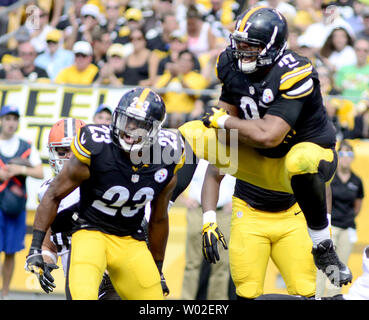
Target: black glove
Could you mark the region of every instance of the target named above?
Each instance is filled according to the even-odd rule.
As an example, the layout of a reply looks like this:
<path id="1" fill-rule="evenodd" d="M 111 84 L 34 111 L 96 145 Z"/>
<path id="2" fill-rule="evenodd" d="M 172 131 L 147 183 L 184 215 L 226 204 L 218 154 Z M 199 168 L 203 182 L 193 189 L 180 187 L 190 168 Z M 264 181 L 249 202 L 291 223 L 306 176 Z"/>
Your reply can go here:
<path id="1" fill-rule="evenodd" d="M 156 264 L 159 272 L 161 281 L 161 285 L 163 293 L 164 296 L 168 296 L 170 292 L 170 291 L 166 283 L 166 280 L 164 276 L 162 271 L 163 261 L 155 261 Z"/>
<path id="2" fill-rule="evenodd" d="M 223 233 L 219 229 L 217 223 L 207 223 L 203 226 L 202 235 L 203 239 L 202 246 L 203 254 L 206 261 L 210 263 L 215 263 L 220 260 L 218 251 L 217 242 L 220 241 L 225 249 L 227 249 L 227 245 Z"/>
<path id="3" fill-rule="evenodd" d="M 39 281 L 41 288 L 47 293 L 51 293 L 56 286 L 54 283 L 54 279 L 51 275 L 51 271 L 58 268 L 58 266 L 54 264 L 48 264 L 44 262 L 41 249 L 37 248 L 31 247 L 29 253 L 26 258 L 25 269 L 30 272 L 34 273 L 37 277 Z"/>
<path id="4" fill-rule="evenodd" d="M 164 296 L 168 296 L 170 292 L 170 291 L 166 283 L 166 280 L 163 274 L 163 273 L 160 274 L 161 280 L 161 285 L 163 293 Z"/>

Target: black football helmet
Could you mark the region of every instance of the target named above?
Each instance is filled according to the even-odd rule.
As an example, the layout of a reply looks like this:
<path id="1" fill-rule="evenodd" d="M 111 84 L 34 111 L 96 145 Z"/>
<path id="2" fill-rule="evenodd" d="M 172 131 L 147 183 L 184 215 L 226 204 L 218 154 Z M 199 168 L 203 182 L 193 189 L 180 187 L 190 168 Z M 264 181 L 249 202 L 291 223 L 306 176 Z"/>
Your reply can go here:
<path id="1" fill-rule="evenodd" d="M 165 105 L 161 97 L 149 88 L 136 88 L 124 93 L 112 115 L 112 121 L 110 127 L 111 136 L 113 143 L 127 152 L 136 151 L 141 150 L 144 146 L 148 146 L 154 143 L 165 119 L 166 113 Z"/>
<path id="2" fill-rule="evenodd" d="M 239 16 L 236 22 L 235 30 L 231 35 L 231 44 L 233 56 L 236 61 L 236 64 L 239 70 L 245 73 L 252 73 L 262 67 L 270 66 L 282 55 L 287 46 L 288 28 L 285 17 L 277 10 L 269 7 L 259 6 L 248 10 Z M 261 50 L 243 50 L 239 47 L 242 42 L 247 43 L 249 46 L 261 48 Z M 248 58 L 257 57 L 251 62 L 243 62 L 242 59 Z"/>

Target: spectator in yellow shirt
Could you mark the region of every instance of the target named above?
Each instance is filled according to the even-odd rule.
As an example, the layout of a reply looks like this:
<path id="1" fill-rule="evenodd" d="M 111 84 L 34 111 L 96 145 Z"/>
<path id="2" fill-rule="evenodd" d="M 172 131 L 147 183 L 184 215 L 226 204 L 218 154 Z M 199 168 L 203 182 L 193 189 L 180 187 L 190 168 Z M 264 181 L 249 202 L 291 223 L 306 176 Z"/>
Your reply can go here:
<path id="1" fill-rule="evenodd" d="M 55 83 L 62 84 L 68 84 L 87 85 L 92 84 L 94 78 L 98 71 L 98 67 L 92 63 L 93 54 L 93 50 L 91 46 L 88 42 L 84 41 L 78 41 L 73 45 L 73 50 L 75 57 L 74 63 L 72 66 L 62 69 L 58 74 L 55 80 Z"/>
<path id="2" fill-rule="evenodd" d="M 187 121 L 195 119 L 201 116 L 203 112 L 202 105 L 198 104 L 198 96 L 187 92 L 186 89 L 199 90 L 207 89 L 208 83 L 207 79 L 198 72 L 194 70 L 195 60 L 196 58 L 193 53 L 186 49 L 180 52 L 177 62 L 173 62 L 165 64 L 165 70 L 163 75 L 159 77 L 155 85 L 156 88 L 165 88 L 169 90 L 162 94 L 168 115 L 167 119 L 168 121 L 167 125 L 172 128 L 177 128 L 182 124 Z"/>

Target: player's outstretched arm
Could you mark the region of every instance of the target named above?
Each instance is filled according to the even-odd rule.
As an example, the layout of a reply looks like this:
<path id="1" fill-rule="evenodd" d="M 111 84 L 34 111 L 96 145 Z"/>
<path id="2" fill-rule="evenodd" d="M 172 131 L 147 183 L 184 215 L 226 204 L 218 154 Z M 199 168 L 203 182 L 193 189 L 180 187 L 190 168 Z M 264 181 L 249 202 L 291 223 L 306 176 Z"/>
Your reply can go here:
<path id="1" fill-rule="evenodd" d="M 173 193 L 173 191 L 177 183 L 177 175 L 175 175 L 169 183 L 163 190 L 159 195 L 157 199 L 152 203 L 152 211 L 149 222 L 149 230 L 148 235 L 149 243 L 149 247 L 160 274 L 162 290 L 164 295 L 167 296 L 170 292 L 168 287 L 164 276 L 162 270 L 165 253 L 169 232 L 168 205 Z"/>
<path id="2" fill-rule="evenodd" d="M 221 182 L 224 177 L 215 166 L 209 164 L 205 176 L 201 196 L 201 201 L 203 213 L 202 243 L 202 247 L 204 258 L 210 263 L 215 263 L 220 260 L 217 245 L 218 240 L 222 242 L 223 247 L 227 250 L 227 245 L 223 235 L 216 222 L 216 209 L 219 196 L 219 190 Z"/>
<path id="3" fill-rule="evenodd" d="M 48 288 L 49 292 L 55 287 L 54 283 L 54 279 L 51 275 L 47 263 L 43 260 L 42 253 L 42 246 L 46 233 L 55 217 L 61 200 L 81 184 L 84 180 L 88 179 L 90 174 L 89 167 L 81 162 L 73 156 L 71 160 L 64 165 L 62 170 L 55 178 L 50 185 L 42 199 L 37 209 L 33 229 L 33 235 L 30 249 L 26 259 L 25 269 L 37 275 L 40 281 L 45 281 L 45 288 Z"/>

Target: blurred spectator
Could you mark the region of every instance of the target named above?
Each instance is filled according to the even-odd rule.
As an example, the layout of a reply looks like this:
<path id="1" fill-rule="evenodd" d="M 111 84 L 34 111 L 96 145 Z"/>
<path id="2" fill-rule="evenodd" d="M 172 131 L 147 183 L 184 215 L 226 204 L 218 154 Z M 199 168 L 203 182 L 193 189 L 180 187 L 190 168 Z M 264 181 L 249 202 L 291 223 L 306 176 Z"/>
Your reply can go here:
<path id="1" fill-rule="evenodd" d="M 337 251 L 339 258 L 343 263 L 347 264 L 355 242 L 357 241 L 356 226 L 355 220 L 361 209 L 364 192 L 363 184 L 361 178 L 356 175 L 352 170 L 352 162 L 354 159 L 354 152 L 353 148 L 347 140 L 342 140 L 338 152 L 338 163 L 336 173 L 331 183 L 332 197 L 331 227 L 332 231 L 332 239 Z M 323 296 L 331 297 L 341 293 L 341 288 L 330 285 L 325 286 L 326 277 L 319 271 L 317 279 L 317 283 L 316 296 L 319 298 Z M 327 293 L 324 292 L 327 287 Z"/>
<path id="2" fill-rule="evenodd" d="M 1 61 L 2 65 L 2 69 L 0 71 L 0 79 L 2 80 L 4 79 L 10 81 L 22 81 L 24 78 L 23 73 L 22 75 L 21 69 L 23 65 L 23 63 L 22 59 L 8 54 L 4 54 Z"/>
<path id="3" fill-rule="evenodd" d="M 35 60 L 35 65 L 46 70 L 50 79 L 54 80 L 59 72 L 63 69 L 73 64 L 74 60 L 74 55 L 72 51 L 67 50 L 63 49 L 62 44 L 62 32 L 57 29 L 49 31 L 46 37 L 47 47 L 44 53 L 40 54 Z"/>
<path id="4" fill-rule="evenodd" d="M 10 285 L 15 265 L 15 254 L 24 248 L 24 242 L 26 231 L 26 201 L 27 197 L 26 182 L 26 177 L 29 176 L 39 179 L 43 179 L 43 171 L 41 159 L 36 149 L 32 144 L 17 136 L 15 133 L 18 129 L 20 112 L 17 107 L 9 106 L 3 106 L 0 111 L 0 199 L 0 253 L 4 252 L 5 256 L 2 268 L 2 286 L 1 299 L 7 299 Z"/>
<path id="5" fill-rule="evenodd" d="M 296 8 L 292 5 L 286 1 L 282 0 L 264 0 L 258 2 L 258 5 L 261 5 L 271 7 L 276 9 L 282 13 L 289 22 L 292 22 L 296 15 Z"/>
<path id="6" fill-rule="evenodd" d="M 216 44 L 216 38 L 212 31 L 209 23 L 202 20 L 202 16 L 195 6 L 191 5 L 187 11 L 187 26 L 186 31 L 188 39 L 188 49 L 198 57 L 202 54 L 206 53 L 215 48 Z"/>
<path id="7" fill-rule="evenodd" d="M 134 8 L 130 8 L 125 11 L 124 15 L 126 22 L 124 26 L 119 30 L 118 36 L 114 41 L 115 43 L 128 44 L 130 43 L 130 36 L 131 30 L 135 29 L 139 29 L 143 27 L 144 22 L 143 18 L 142 13 L 139 9 Z"/>
<path id="8" fill-rule="evenodd" d="M 194 71 L 195 55 L 188 50 L 180 51 L 178 62 L 174 63 L 167 63 L 165 71 L 163 75 L 159 77 L 155 85 L 156 88 L 165 88 L 168 90 L 162 96 L 165 102 L 168 114 L 167 120 L 169 127 L 176 128 L 185 122 L 198 116 L 203 113 L 203 110 L 195 108 L 195 103 L 198 97 L 195 95 L 183 92 L 183 89 L 188 89 L 199 90 L 207 88 L 208 84 L 207 80 L 198 72 Z"/>
<path id="9" fill-rule="evenodd" d="M 49 24 L 49 13 L 43 8 L 39 7 L 37 11 L 36 9 L 33 14 L 36 15 L 31 19 L 35 19 L 32 21 L 38 21 L 38 23 L 33 23 L 28 25 L 26 24 L 31 37 L 30 41 L 38 54 L 44 52 L 47 46 L 46 39 L 47 34 L 54 28 Z"/>
<path id="10" fill-rule="evenodd" d="M 308 26 L 304 33 L 299 37 L 299 41 L 300 41 L 306 44 L 310 47 L 315 49 L 317 53 L 321 48 L 333 28 L 339 27 L 343 27 L 353 36 L 353 32 L 351 26 L 339 15 L 339 11 L 336 6 L 327 4 L 323 2 L 321 6 L 322 7 L 323 17 L 322 21 L 312 24 Z"/>
<path id="11" fill-rule="evenodd" d="M 99 26 L 100 11 L 97 5 L 87 3 L 82 7 L 80 12 L 81 16 L 81 23 L 80 25 L 72 14 L 69 20 L 72 26 L 72 31 L 66 35 L 65 41 L 65 45 L 67 49 L 71 49 L 76 41 L 88 41 L 91 45 L 93 41 L 92 38 L 92 33 L 95 27 Z"/>
<path id="12" fill-rule="evenodd" d="M 296 27 L 302 32 L 306 30 L 309 25 L 320 22 L 322 19 L 322 15 L 321 6 L 319 1 L 311 0 L 296 0 L 296 14 L 292 21 L 290 25 Z"/>
<path id="13" fill-rule="evenodd" d="M 222 0 L 211 0 L 211 7 L 204 15 L 204 21 L 208 22 L 211 26 L 212 31 L 215 36 L 228 39 L 230 32 L 232 32 L 234 28 L 234 24 L 239 11 L 239 5 L 236 1 Z"/>
<path id="14" fill-rule="evenodd" d="M 347 132 L 346 132 L 344 137 L 348 139 L 369 139 L 369 98 L 367 97 L 357 103 L 356 108 L 356 115 L 354 119 L 354 122 L 353 129 Z"/>
<path id="15" fill-rule="evenodd" d="M 106 54 L 108 49 L 111 45 L 112 44 L 111 35 L 107 30 L 100 28 L 95 28 L 92 33 L 92 37 L 93 57 L 93 63 L 99 67 L 100 68 L 102 67 L 107 60 L 107 58 Z"/>
<path id="16" fill-rule="evenodd" d="M 73 0 L 70 7 L 68 9 L 67 13 L 61 16 L 56 26 L 57 29 L 61 30 L 65 33 L 64 36 L 66 37 L 71 34 L 73 28 L 73 24 L 77 24 L 79 26 L 81 23 L 82 18 L 81 13 L 81 8 L 86 4 L 87 0 Z"/>
<path id="17" fill-rule="evenodd" d="M 346 21 L 349 23 L 353 30 L 355 34 L 356 38 L 361 37 L 359 34 L 364 28 L 364 18 L 366 14 L 366 8 L 369 8 L 364 3 L 359 0 L 354 0 L 352 1 L 353 15 L 350 17 L 346 18 Z"/>
<path id="18" fill-rule="evenodd" d="M 112 112 L 111 108 L 107 105 L 106 104 L 102 104 L 100 105 L 99 105 L 95 112 L 93 119 L 93 123 L 98 124 L 103 124 L 110 125 L 112 117 Z"/>
<path id="19" fill-rule="evenodd" d="M 167 55 L 169 50 L 169 46 L 170 36 L 175 30 L 178 30 L 179 26 L 178 22 L 177 22 L 175 14 L 171 12 L 167 12 L 167 13 L 163 15 L 160 26 L 160 31 L 159 29 L 155 36 L 150 35 L 151 31 L 149 31 L 146 35 L 148 41 L 147 46 L 150 50 L 154 51 L 155 55 L 156 53 L 160 59 Z"/>
<path id="20" fill-rule="evenodd" d="M 347 131 L 352 130 L 354 126 L 355 106 L 352 101 L 340 97 L 340 92 L 334 87 L 333 74 L 327 66 L 322 65 L 316 68 L 317 72 L 318 72 L 322 96 L 328 115 L 330 119 L 333 123 L 336 129 L 336 135 L 338 140 L 341 140 L 345 136 Z"/>
<path id="21" fill-rule="evenodd" d="M 369 6 L 367 6 L 367 7 L 363 9 L 362 14 L 363 28 L 364 29 L 357 33 L 357 38 L 364 38 L 369 41 Z"/>
<path id="22" fill-rule="evenodd" d="M 74 56 L 75 54 L 74 64 L 69 67 L 62 69 L 59 73 L 55 79 L 55 83 L 64 84 L 72 84 L 87 85 L 92 83 L 94 78 L 98 71 L 98 67 L 92 63 L 92 57 L 93 51 L 91 46 L 88 42 L 84 41 L 78 41 L 74 44 L 73 48 Z"/>
<path id="23" fill-rule="evenodd" d="M 103 85 L 122 86 L 123 82 L 123 76 L 124 76 L 123 72 L 125 68 L 125 53 L 123 44 L 116 43 L 110 46 L 107 52 L 107 61 L 102 67 L 96 75 L 94 81 L 94 83 Z"/>
<path id="24" fill-rule="evenodd" d="M 105 9 L 106 13 L 105 16 L 105 20 L 104 22 L 100 24 L 102 28 L 104 28 L 107 32 L 111 34 L 111 39 L 114 41 L 118 36 L 120 28 L 121 29 L 125 22 L 125 18 L 124 17 L 120 15 L 120 9 L 122 6 L 119 0 L 109 0 L 105 1 Z"/>
<path id="25" fill-rule="evenodd" d="M 356 54 L 357 60 L 357 64 L 349 66 L 345 66 L 336 71 L 335 78 L 335 84 L 338 90 L 340 90 L 345 98 L 348 98 L 355 102 L 359 101 L 361 96 L 368 90 L 369 76 L 369 65 L 368 61 L 369 53 L 369 41 L 365 39 L 357 39 L 354 44 L 354 49 Z"/>
<path id="26" fill-rule="evenodd" d="M 144 18 L 145 22 L 144 23 L 144 28 L 147 40 L 149 41 L 157 37 L 161 34 L 163 28 L 162 25 L 164 18 L 167 14 L 174 14 L 176 5 L 175 5 L 173 0 L 154 0 L 152 3 L 152 14 L 149 16 Z M 178 25 L 175 27 L 178 28 Z"/>
<path id="27" fill-rule="evenodd" d="M 180 30 L 176 30 L 170 35 L 169 42 L 169 54 L 160 60 L 159 64 L 158 69 L 157 75 L 161 75 L 164 73 L 166 66 L 167 63 L 174 63 L 178 61 L 179 53 L 184 50 L 187 49 L 187 38 Z M 200 65 L 198 60 L 196 57 L 195 62 L 194 70 L 200 70 Z"/>
<path id="28" fill-rule="evenodd" d="M 326 40 L 323 46 L 320 51 L 320 54 L 323 59 L 324 64 L 330 68 L 333 73 L 345 65 L 351 65 L 356 64 L 356 56 L 355 52 L 353 48 L 354 40 L 346 29 L 342 27 L 336 27 L 331 31 Z"/>
<path id="29" fill-rule="evenodd" d="M 47 72 L 42 68 L 36 66 L 34 62 L 37 56 L 37 54 L 33 46 L 30 42 L 24 42 L 19 44 L 18 49 L 18 55 L 21 60 L 15 59 L 9 59 L 17 63 L 10 63 L 10 68 L 5 67 L 5 70 L 0 70 L 0 79 L 9 79 L 9 73 L 7 77 L 6 70 L 12 72 L 12 76 L 10 76 L 13 80 L 23 81 L 24 80 L 43 82 L 49 82 L 49 78 Z M 12 77 L 15 76 L 15 78 Z"/>
<path id="30" fill-rule="evenodd" d="M 149 72 L 150 64 L 152 58 L 152 54 L 150 50 L 146 46 L 146 40 L 142 29 L 133 29 L 130 34 L 130 40 L 133 45 L 133 52 L 126 58 L 126 62 L 125 67 L 123 74 L 123 82 L 125 85 L 129 85 L 152 86 L 154 78 Z"/>

